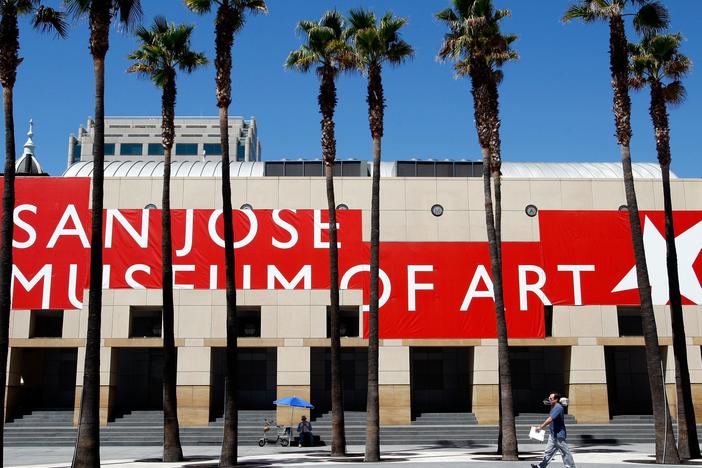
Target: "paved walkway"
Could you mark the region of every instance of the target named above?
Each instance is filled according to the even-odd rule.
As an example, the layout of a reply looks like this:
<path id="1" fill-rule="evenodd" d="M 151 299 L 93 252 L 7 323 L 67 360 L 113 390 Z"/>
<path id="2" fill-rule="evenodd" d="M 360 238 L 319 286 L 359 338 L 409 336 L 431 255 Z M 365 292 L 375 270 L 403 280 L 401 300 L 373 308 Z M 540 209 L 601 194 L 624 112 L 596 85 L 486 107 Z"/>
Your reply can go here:
<path id="1" fill-rule="evenodd" d="M 494 453 L 494 446 L 453 448 L 418 446 L 382 446 L 383 464 L 409 466 L 416 468 L 456 467 L 470 465 L 485 467 L 526 467 L 540 460 L 543 445 L 521 445 L 520 462 L 502 462 Z M 350 457 L 342 459 L 330 459 L 328 447 L 309 449 L 273 447 L 240 447 L 239 460 L 242 465 L 260 468 L 279 466 L 320 466 L 326 467 L 374 466 L 362 463 L 363 446 L 349 446 Z M 220 447 L 203 446 L 199 447 L 184 447 L 186 462 L 177 464 L 159 463 L 161 452 L 159 447 L 106 447 L 101 450 L 102 464 L 111 468 L 173 468 L 177 467 L 198 468 L 215 468 Z M 630 467 L 651 467 L 653 446 L 648 444 L 627 444 L 619 446 L 580 446 L 573 447 L 575 461 L 578 467 L 603 468 L 618 465 Z M 60 468 L 70 466 L 73 451 L 72 447 L 38 447 L 34 448 L 20 447 L 5 448 L 5 466 L 40 467 Z M 563 467 L 558 454 L 550 466 Z M 688 464 L 702 467 L 702 459 Z"/>

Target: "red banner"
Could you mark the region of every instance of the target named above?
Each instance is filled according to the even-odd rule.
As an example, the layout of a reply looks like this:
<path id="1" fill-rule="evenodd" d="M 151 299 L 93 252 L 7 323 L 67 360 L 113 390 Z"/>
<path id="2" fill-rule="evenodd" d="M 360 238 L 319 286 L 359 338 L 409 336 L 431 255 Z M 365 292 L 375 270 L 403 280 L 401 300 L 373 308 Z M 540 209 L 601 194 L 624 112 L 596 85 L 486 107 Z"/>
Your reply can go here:
<path id="1" fill-rule="evenodd" d="M 638 304 L 633 254 L 626 213 L 594 211 L 539 212 L 540 242 L 503 242 L 503 286 L 510 337 L 542 337 L 544 333 L 544 304 Z M 387 242 L 381 244 L 381 274 L 380 327 L 382 338 L 481 338 L 496 336 L 493 288 L 486 242 Z M 30 178 L 18 179 L 15 215 L 13 305 L 15 309 L 44 308 L 76 309 L 82 307 L 82 294 L 88 283 L 90 220 L 88 204 L 89 179 Z M 327 213 L 320 210 L 235 210 L 234 217 L 237 289 L 329 289 Z M 161 212 L 157 210 L 109 210 L 104 211 L 104 288 L 161 288 Z M 171 210 L 175 289 L 221 289 L 225 288 L 221 210 Z M 361 211 L 338 211 L 340 276 L 341 289 L 362 289 L 368 303 L 369 244 L 362 242 Z M 682 293 L 686 304 L 702 304 L 700 247 L 702 242 L 702 212 L 675 213 Z M 642 213 L 646 251 L 655 304 L 665 304 L 668 296 L 662 212 Z"/>

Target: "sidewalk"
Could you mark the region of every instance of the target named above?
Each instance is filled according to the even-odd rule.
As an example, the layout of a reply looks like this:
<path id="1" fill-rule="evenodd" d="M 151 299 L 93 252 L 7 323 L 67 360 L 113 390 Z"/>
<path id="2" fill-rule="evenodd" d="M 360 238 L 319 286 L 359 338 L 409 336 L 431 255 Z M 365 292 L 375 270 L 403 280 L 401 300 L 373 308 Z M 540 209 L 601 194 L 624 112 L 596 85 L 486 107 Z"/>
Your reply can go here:
<path id="1" fill-rule="evenodd" d="M 502 462 L 494 453 L 494 447 L 486 446 L 479 447 L 451 448 L 420 446 L 382 446 L 381 451 L 384 464 L 407 466 L 414 468 L 427 467 L 436 468 L 440 466 L 453 467 L 472 465 L 483 467 L 527 467 L 540 460 L 543 449 L 541 444 L 520 445 L 520 462 Z M 349 446 L 348 450 L 351 455 L 343 459 L 330 459 L 328 447 L 302 449 L 295 447 L 239 447 L 239 460 L 242 466 L 268 467 L 279 466 L 320 466 L 329 467 L 370 466 L 363 462 L 363 446 Z M 186 462 L 174 464 L 158 462 L 161 452 L 160 447 L 104 447 L 101 452 L 102 464 L 111 468 L 161 468 L 192 467 L 215 468 L 217 464 L 220 447 L 206 446 L 184 447 Z M 618 446 L 573 446 L 573 452 L 577 467 L 602 468 L 618 465 L 629 467 L 651 467 L 654 446 L 646 443 Z M 72 447 L 46 448 L 11 447 L 5 449 L 5 466 L 40 467 L 56 468 L 70 466 L 73 451 Z M 556 455 L 550 466 L 562 466 L 560 455 Z M 685 465 L 702 466 L 702 459 Z"/>

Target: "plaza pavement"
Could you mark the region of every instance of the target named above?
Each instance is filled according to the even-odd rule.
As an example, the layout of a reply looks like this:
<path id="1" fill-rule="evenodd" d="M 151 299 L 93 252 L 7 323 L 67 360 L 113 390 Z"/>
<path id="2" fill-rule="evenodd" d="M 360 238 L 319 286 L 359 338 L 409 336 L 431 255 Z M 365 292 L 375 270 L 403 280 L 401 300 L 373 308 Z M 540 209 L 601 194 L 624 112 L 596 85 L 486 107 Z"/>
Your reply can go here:
<path id="1" fill-rule="evenodd" d="M 405 466 L 413 468 L 427 468 L 476 466 L 485 468 L 498 467 L 527 467 L 540 460 L 544 445 L 540 444 L 520 445 L 520 462 L 503 462 L 494 454 L 495 446 L 455 448 L 428 446 L 381 446 L 384 466 Z M 239 460 L 241 465 L 258 468 L 287 466 L 328 467 L 371 466 L 376 464 L 362 464 L 363 446 L 348 446 L 349 457 L 341 459 L 330 459 L 328 447 L 308 448 L 268 446 L 263 448 L 255 447 L 239 447 Z M 161 447 L 105 447 L 101 449 L 102 466 L 113 468 L 216 468 L 220 448 L 215 446 L 183 447 L 186 461 L 182 463 L 160 463 Z M 652 467 L 653 444 L 623 444 L 618 446 L 608 445 L 588 445 L 572 446 L 577 467 L 602 468 L 614 466 L 629 467 Z M 4 453 L 5 466 L 60 468 L 70 466 L 73 451 L 73 447 L 7 447 Z M 562 467 L 561 456 L 557 455 L 549 466 Z M 690 462 L 685 465 L 702 466 L 702 460 Z"/>

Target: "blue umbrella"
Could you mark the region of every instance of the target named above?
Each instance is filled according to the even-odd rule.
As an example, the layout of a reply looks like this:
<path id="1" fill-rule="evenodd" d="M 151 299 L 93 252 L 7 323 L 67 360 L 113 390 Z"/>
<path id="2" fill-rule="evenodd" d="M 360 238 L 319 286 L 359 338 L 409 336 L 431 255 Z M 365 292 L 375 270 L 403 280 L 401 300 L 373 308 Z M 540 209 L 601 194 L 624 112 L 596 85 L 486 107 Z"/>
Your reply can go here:
<path id="1" fill-rule="evenodd" d="M 291 397 L 285 397 L 274 401 L 273 404 L 280 406 L 291 406 L 291 420 L 290 434 L 292 434 L 292 426 L 294 419 L 294 408 L 296 407 L 313 409 L 314 407 L 312 404 L 305 400 L 292 395 Z"/>
<path id="2" fill-rule="evenodd" d="M 292 395 L 291 397 L 285 397 L 274 401 L 273 404 L 280 406 L 287 406 L 313 409 L 314 407 L 312 404 L 305 400 Z"/>

